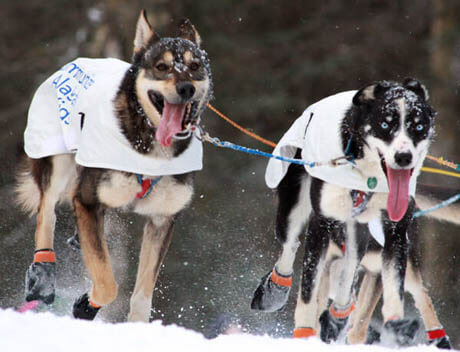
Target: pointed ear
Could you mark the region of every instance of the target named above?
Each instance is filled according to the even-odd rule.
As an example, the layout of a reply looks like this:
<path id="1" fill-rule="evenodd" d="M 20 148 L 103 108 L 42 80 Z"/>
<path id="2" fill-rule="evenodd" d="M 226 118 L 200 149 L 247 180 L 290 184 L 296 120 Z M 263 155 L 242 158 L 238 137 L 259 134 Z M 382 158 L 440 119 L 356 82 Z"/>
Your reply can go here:
<path id="1" fill-rule="evenodd" d="M 353 98 L 353 104 L 357 106 L 370 104 L 380 95 L 390 88 L 390 85 L 386 82 L 377 82 L 370 85 L 366 86 L 362 88 L 357 92 Z"/>
<path id="2" fill-rule="evenodd" d="M 150 24 L 147 19 L 146 11 L 143 9 L 140 14 L 137 24 L 136 28 L 136 32 L 134 42 L 134 56 L 138 53 L 144 48 L 145 48 L 151 39 L 156 36 Z"/>
<path id="3" fill-rule="evenodd" d="M 180 22 L 179 27 L 179 32 L 178 36 L 189 40 L 194 43 L 199 47 L 200 47 L 201 43 L 201 38 L 199 34 L 192 23 L 188 19 L 184 19 Z"/>
<path id="4" fill-rule="evenodd" d="M 429 95 L 428 91 L 425 86 L 418 81 L 418 80 L 411 78 L 406 78 L 403 83 L 403 86 L 407 89 L 412 91 L 415 93 L 424 100 L 427 101 L 429 100 Z"/>

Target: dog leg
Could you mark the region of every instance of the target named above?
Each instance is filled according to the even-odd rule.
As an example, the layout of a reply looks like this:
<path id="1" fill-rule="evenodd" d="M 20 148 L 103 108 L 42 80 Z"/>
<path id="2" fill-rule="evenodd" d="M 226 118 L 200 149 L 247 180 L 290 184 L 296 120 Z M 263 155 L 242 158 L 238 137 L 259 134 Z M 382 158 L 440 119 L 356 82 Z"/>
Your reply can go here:
<path id="1" fill-rule="evenodd" d="M 370 322 L 376 306 L 381 296 L 383 287 L 380 275 L 377 275 L 370 272 L 366 271 L 363 278 L 359 292 L 355 311 L 351 314 L 350 329 L 347 333 L 347 342 L 351 344 L 361 344 L 366 342 L 366 339 Z"/>
<path id="2" fill-rule="evenodd" d="M 338 271 L 337 267 L 342 264 L 342 258 L 336 258 L 330 263 L 321 278 L 321 285 L 318 292 L 318 314 L 317 319 L 318 323 L 316 328 L 320 333 L 320 337 L 323 341 L 328 343 L 336 339 L 343 327 L 341 323 L 343 320 L 346 324 L 346 320 L 335 318 L 330 315 L 329 310 L 331 309 L 333 301 L 330 297 L 333 297 L 335 293 L 334 290 L 334 283 L 338 281 L 337 275 L 335 275 Z"/>
<path id="3" fill-rule="evenodd" d="M 140 321 L 149 322 L 153 291 L 157 280 L 161 265 L 164 259 L 172 238 L 173 228 L 174 222 L 172 217 L 157 217 L 148 221 L 144 228 L 143 238 L 140 255 L 138 270 L 135 287 L 130 302 L 130 311 L 128 317 L 128 321 Z"/>
<path id="4" fill-rule="evenodd" d="M 410 292 L 414 299 L 415 305 L 419 311 L 424 322 L 426 333 L 428 343 L 434 345 L 439 348 L 446 349 L 450 349 L 452 348 L 448 337 L 443 328 L 438 318 L 431 299 L 423 285 L 420 270 L 409 261 L 407 269 L 406 282 L 406 289 Z"/>
<path id="5" fill-rule="evenodd" d="M 400 346 L 404 346 L 412 344 L 419 326 L 418 320 L 412 319 L 404 319 L 404 308 L 403 304 L 405 279 L 408 249 L 407 230 L 407 216 L 412 217 L 412 212 L 407 211 L 405 219 L 397 223 L 388 222 L 384 225 L 385 241 L 382 256 L 383 303 L 382 313 L 384 320 L 384 329 L 382 333 L 382 342 L 390 345 L 395 344 Z"/>
<path id="6" fill-rule="evenodd" d="M 305 229 L 306 224 L 311 208 L 309 193 L 309 189 L 311 180 L 307 175 L 304 168 L 297 165 L 291 165 L 286 175 L 278 187 L 279 203 L 277 212 L 276 229 L 276 234 L 283 246 L 281 254 L 273 269 L 264 276 L 254 293 L 250 308 L 269 312 L 273 312 L 282 309 L 287 302 L 292 284 L 293 267 L 297 250 L 300 243 L 299 236 Z"/>
<path id="7" fill-rule="evenodd" d="M 332 265 L 336 260 L 331 263 L 327 260 L 326 261 L 325 268 L 322 276 L 320 281 L 320 285 L 318 289 L 317 300 L 317 305 L 318 307 L 316 321 L 318 322 L 315 327 L 315 330 L 319 331 L 320 326 L 319 321 L 321 313 L 327 309 L 331 302 L 329 295 L 331 287 L 331 271 Z"/>
<path id="8" fill-rule="evenodd" d="M 320 289 L 322 275 L 327 266 L 326 258 L 329 242 L 330 231 L 335 231 L 339 224 L 324 217 L 313 214 L 310 219 L 309 227 L 306 239 L 302 278 L 295 311 L 295 324 L 294 337 L 299 337 L 304 338 L 312 336 L 316 336 L 317 332 L 315 328 L 317 323 L 318 309 L 318 293 Z"/>
<path id="9" fill-rule="evenodd" d="M 353 289 L 359 263 L 367 246 L 367 237 L 363 236 L 362 240 L 358 240 L 357 225 L 355 221 L 348 221 L 346 225 L 346 244 L 344 256 L 334 261 L 331 267 L 331 279 L 332 285 L 331 296 L 332 302 L 328 310 L 324 311 L 320 316 L 321 330 L 321 339 L 328 343 L 338 340 L 340 334 L 347 324 L 349 316 L 355 307 L 353 300 Z"/>
<path id="10" fill-rule="evenodd" d="M 73 202 L 76 215 L 79 234 L 79 239 L 84 261 L 93 283 L 90 293 L 82 296 L 75 302 L 73 310 L 74 317 L 84 319 L 92 320 L 101 306 L 111 303 L 117 296 L 118 287 L 114 278 L 110 262 L 109 254 L 106 242 L 104 238 L 104 210 L 100 204 L 84 204 L 79 197 L 75 197 Z"/>
<path id="11" fill-rule="evenodd" d="M 319 305 L 319 308 L 318 312 L 321 313 L 318 319 L 320 327 L 320 337 L 322 341 L 329 343 L 338 339 L 339 335 L 348 322 L 348 316 L 354 308 L 354 305 L 350 304 L 344 307 L 339 309 L 337 304 L 334 303 L 334 297 L 338 296 L 339 292 L 339 284 L 342 272 L 342 269 L 345 262 L 345 258 L 340 258 L 335 260 L 331 263 L 329 273 L 328 275 L 324 274 L 321 281 L 325 281 L 327 276 L 330 283 L 330 287 L 329 291 L 324 293 L 324 296 L 329 298 L 327 305 Z"/>
<path id="12" fill-rule="evenodd" d="M 27 270 L 25 282 L 25 301 L 40 300 L 47 304 L 51 304 L 54 300 L 55 296 L 55 275 L 56 268 L 55 264 L 54 243 L 54 231 L 56 219 L 55 211 L 55 207 L 61 195 L 65 190 L 71 177 L 75 174 L 75 169 L 72 157 L 68 155 L 60 155 L 50 158 L 40 159 L 31 161 L 31 165 L 32 173 L 40 191 L 40 198 L 37 215 L 37 224 L 35 234 L 35 250 L 34 261 Z"/>

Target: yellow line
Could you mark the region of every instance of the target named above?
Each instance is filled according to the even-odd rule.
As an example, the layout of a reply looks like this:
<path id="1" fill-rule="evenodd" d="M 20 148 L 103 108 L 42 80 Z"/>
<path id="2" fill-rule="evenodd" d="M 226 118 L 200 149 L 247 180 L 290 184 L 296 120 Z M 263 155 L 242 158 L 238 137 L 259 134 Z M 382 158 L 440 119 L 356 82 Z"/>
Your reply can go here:
<path id="1" fill-rule="evenodd" d="M 458 173 L 452 172 L 434 168 L 428 167 L 422 167 L 421 170 L 425 172 L 435 173 L 444 175 L 449 176 L 456 177 L 460 178 L 460 174 Z"/>

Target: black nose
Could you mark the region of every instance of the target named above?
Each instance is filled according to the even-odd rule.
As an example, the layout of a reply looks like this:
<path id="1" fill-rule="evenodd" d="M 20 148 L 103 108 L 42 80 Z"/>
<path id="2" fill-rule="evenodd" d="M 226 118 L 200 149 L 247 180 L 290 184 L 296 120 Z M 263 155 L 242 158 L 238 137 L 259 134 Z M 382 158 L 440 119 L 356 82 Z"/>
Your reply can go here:
<path id="1" fill-rule="evenodd" d="M 176 84 L 176 90 L 180 97 L 184 100 L 188 100 L 193 96 L 195 92 L 195 88 L 192 83 L 188 82 L 180 82 Z"/>
<path id="2" fill-rule="evenodd" d="M 412 154 L 409 152 L 405 152 L 399 153 L 399 152 L 395 154 L 395 163 L 401 167 L 405 167 L 409 165 L 412 161 Z"/>

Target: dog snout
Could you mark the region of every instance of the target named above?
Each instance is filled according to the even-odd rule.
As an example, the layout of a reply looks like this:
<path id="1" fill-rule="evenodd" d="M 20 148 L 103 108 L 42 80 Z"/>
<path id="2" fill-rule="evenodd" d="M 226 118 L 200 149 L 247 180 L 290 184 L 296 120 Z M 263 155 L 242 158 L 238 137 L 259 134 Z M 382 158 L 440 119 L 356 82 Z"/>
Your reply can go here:
<path id="1" fill-rule="evenodd" d="M 195 88 L 193 84 L 189 82 L 180 82 L 176 84 L 176 90 L 179 96 L 185 101 L 186 101 L 192 98 L 195 92 Z"/>
<path id="2" fill-rule="evenodd" d="M 395 162 L 398 166 L 403 167 L 405 167 L 411 164 L 412 160 L 412 153 L 408 152 L 397 152 L 395 155 Z"/>

